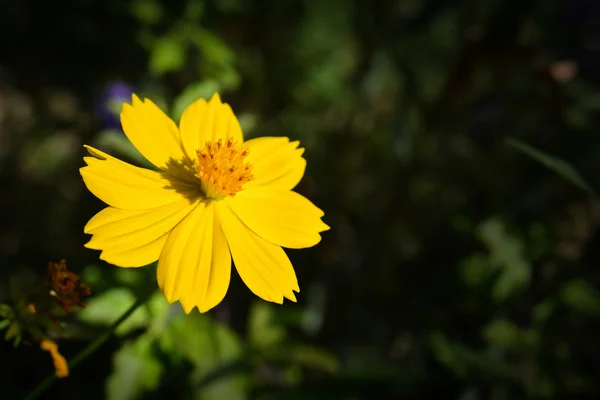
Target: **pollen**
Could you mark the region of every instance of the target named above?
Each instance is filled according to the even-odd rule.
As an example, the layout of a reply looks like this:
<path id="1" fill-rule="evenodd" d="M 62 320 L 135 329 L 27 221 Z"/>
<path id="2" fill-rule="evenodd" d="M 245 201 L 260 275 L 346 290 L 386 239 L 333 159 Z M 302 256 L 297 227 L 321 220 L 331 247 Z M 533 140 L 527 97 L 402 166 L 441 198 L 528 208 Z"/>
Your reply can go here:
<path id="1" fill-rule="evenodd" d="M 203 192 L 210 199 L 218 200 L 228 196 L 233 196 L 243 189 L 243 185 L 253 179 L 252 170 L 252 165 L 245 160 L 249 152 L 240 146 L 230 137 L 224 144 L 221 138 L 215 143 L 208 141 L 203 149 L 197 150 L 196 176 L 201 179 Z"/>

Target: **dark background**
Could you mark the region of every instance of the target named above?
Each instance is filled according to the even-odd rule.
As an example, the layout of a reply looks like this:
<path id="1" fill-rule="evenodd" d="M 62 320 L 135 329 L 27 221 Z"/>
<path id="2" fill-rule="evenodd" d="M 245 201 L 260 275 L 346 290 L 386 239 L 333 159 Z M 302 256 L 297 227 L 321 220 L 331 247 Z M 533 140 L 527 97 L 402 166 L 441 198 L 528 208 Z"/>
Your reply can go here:
<path id="1" fill-rule="evenodd" d="M 253 297 L 235 274 L 226 300 L 209 314 L 184 316 L 178 304 L 168 308 L 159 294 L 66 379 L 57 382 L 42 398 L 119 400 L 172 398 L 193 399 L 530 399 L 597 398 L 600 394 L 600 262 L 599 242 L 600 204 L 595 196 L 574 185 L 572 172 L 565 178 L 507 143 L 511 137 L 570 163 L 596 188 L 600 166 L 599 112 L 600 108 L 600 3 L 593 0 L 556 1 L 548 0 L 327 0 L 176 0 L 69 0 L 52 2 L 1 0 L 0 13 L 0 302 L 10 303 L 9 276 L 17 276 L 25 282 L 45 277 L 48 262 L 64 258 L 93 290 L 87 309 L 66 320 L 70 337 L 57 342 L 69 360 L 123 312 L 148 285 L 155 285 L 154 267 L 125 271 L 98 261 L 98 252 L 84 248 L 83 226 L 103 205 L 86 190 L 79 175 L 85 142 L 131 162 L 144 163 L 122 134 L 113 112 L 133 91 L 154 100 L 177 121 L 185 105 L 218 90 L 240 118 L 246 137 L 273 135 L 298 139 L 306 149 L 307 173 L 297 189 L 324 210 L 330 229 L 316 248 L 290 252 L 302 289 L 297 302 L 274 307 Z M 24 340 L 19 347 L 0 340 L 0 398 L 19 399 L 53 371 L 50 356 Z"/>

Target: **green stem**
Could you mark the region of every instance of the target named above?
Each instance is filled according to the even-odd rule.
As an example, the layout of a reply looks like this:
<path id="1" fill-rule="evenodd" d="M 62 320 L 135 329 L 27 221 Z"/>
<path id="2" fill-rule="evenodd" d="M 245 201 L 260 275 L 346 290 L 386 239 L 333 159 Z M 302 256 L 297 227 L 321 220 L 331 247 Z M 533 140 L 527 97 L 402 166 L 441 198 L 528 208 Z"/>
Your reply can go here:
<path id="1" fill-rule="evenodd" d="M 117 328 L 140 306 L 146 302 L 147 297 L 139 299 L 128 308 L 110 327 L 71 359 L 68 365 L 70 371 L 89 356 L 95 352 L 100 346 L 106 342 Z M 45 379 L 32 391 L 25 397 L 25 400 L 33 400 L 39 398 L 58 378 L 55 373 Z"/>

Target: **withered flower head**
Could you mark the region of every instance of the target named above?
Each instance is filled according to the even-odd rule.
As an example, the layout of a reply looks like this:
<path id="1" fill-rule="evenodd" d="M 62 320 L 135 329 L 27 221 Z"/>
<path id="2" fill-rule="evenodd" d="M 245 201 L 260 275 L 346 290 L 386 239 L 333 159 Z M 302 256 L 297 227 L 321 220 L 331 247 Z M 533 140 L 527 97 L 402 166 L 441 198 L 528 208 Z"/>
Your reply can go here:
<path id="1" fill-rule="evenodd" d="M 57 299 L 61 306 L 66 312 L 70 312 L 73 305 L 85 308 L 86 304 L 82 300 L 82 298 L 91 294 L 90 288 L 86 285 L 80 282 L 79 276 L 67 269 L 66 260 L 62 259 L 57 263 L 50 262 L 48 266 L 48 274 L 46 280 L 46 285 L 49 286 L 51 295 Z"/>

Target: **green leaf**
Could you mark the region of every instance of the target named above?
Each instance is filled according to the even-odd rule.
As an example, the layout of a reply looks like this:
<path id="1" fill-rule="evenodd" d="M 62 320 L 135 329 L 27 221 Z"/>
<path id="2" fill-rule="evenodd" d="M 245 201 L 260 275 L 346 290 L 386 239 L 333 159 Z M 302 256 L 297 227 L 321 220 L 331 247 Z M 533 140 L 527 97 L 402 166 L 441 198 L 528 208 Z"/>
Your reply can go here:
<path id="1" fill-rule="evenodd" d="M 204 12 L 204 6 L 205 8 L 204 0 L 187 0 L 184 15 L 187 20 L 191 22 L 197 22 L 202 16 Z"/>
<path id="2" fill-rule="evenodd" d="M 134 295 L 130 290 L 122 288 L 116 288 L 95 296 L 89 301 L 86 308 L 79 313 L 79 318 L 86 323 L 104 325 L 109 325 L 115 321 L 136 300 Z M 126 321 L 119 326 L 116 334 L 126 334 L 132 330 L 144 325 L 145 320 L 143 309 L 138 308 Z"/>
<path id="3" fill-rule="evenodd" d="M 9 326 L 11 322 L 11 320 L 7 319 L 3 319 L 5 320 L 0 321 L 0 330 L 2 330 Z"/>
<path id="4" fill-rule="evenodd" d="M 243 400 L 247 398 L 245 392 L 245 385 L 246 387 L 245 379 L 234 376 L 224 374 L 222 378 L 212 382 L 197 392 L 195 398 L 198 400 L 219 400 L 223 399 L 232 400 Z"/>
<path id="5" fill-rule="evenodd" d="M 123 312 L 135 302 L 135 297 L 130 290 L 123 288 L 115 288 L 96 296 L 89 301 L 87 307 L 79 312 L 79 318 L 84 322 L 92 324 L 109 325 L 121 316 Z M 115 332 L 118 335 L 125 335 L 133 330 L 146 327 L 152 322 L 165 314 L 168 310 L 168 304 L 161 293 L 157 291 L 149 300 L 145 306 L 140 307 L 124 322 L 119 327 Z"/>
<path id="6" fill-rule="evenodd" d="M 233 89 L 239 86 L 240 80 L 240 75 L 235 66 L 235 53 L 227 43 L 210 31 L 200 28 L 190 36 L 190 40 L 194 43 L 201 53 L 200 64 L 200 68 L 202 75 L 216 79 L 225 88 Z"/>
<path id="7" fill-rule="evenodd" d="M 245 377 L 228 373 L 220 375 L 217 379 L 211 379 L 206 383 L 205 378 L 221 368 L 228 363 L 241 357 L 242 351 L 241 342 L 235 333 L 227 327 L 210 320 L 207 315 L 193 314 L 189 315 L 179 315 L 173 318 L 158 339 L 159 347 L 173 358 L 175 362 L 185 359 L 195 367 L 190 376 L 190 385 L 195 386 L 200 385 L 201 389 L 197 391 L 197 398 L 205 400 L 232 399 L 243 399 L 247 382 Z"/>
<path id="8" fill-rule="evenodd" d="M 150 56 L 149 68 L 152 73 L 158 76 L 160 76 L 166 73 L 178 70 L 183 66 L 186 60 L 186 52 L 184 43 L 180 39 L 170 36 L 166 36 L 156 40 L 153 44 Z"/>
<path id="9" fill-rule="evenodd" d="M 556 307 L 556 302 L 551 299 L 542 302 L 538 304 L 532 308 L 532 319 L 538 324 L 542 324 L 546 322 L 550 317 L 554 311 Z"/>
<path id="10" fill-rule="evenodd" d="M 595 195 L 596 193 L 590 184 L 568 163 L 562 160 L 549 155 L 535 148 L 515 139 L 508 138 L 506 143 L 537 161 L 559 174 L 568 181 L 589 193 Z"/>
<path id="11" fill-rule="evenodd" d="M 115 277 L 118 282 L 123 285 L 129 287 L 135 287 L 139 285 L 142 281 L 144 276 L 137 271 L 133 268 L 120 268 L 115 271 Z"/>
<path id="12" fill-rule="evenodd" d="M 81 281 L 92 287 L 96 287 L 102 280 L 102 271 L 99 266 L 93 264 L 85 267 L 82 272 L 80 276 L 81 276 Z"/>
<path id="13" fill-rule="evenodd" d="M 446 337 L 441 333 L 435 333 L 430 336 L 430 345 L 434 354 L 440 363 L 444 365 L 459 377 L 463 377 L 472 369 L 515 380 L 520 381 L 521 377 L 515 369 L 513 365 L 503 360 L 496 357 L 491 357 L 488 353 L 476 351 L 459 343 L 455 343 Z"/>
<path id="14" fill-rule="evenodd" d="M 461 261 L 460 268 L 463 280 L 465 284 L 472 288 L 476 288 L 484 284 L 484 283 L 490 274 L 490 266 L 489 257 L 484 254 L 474 254 Z"/>
<path id="15" fill-rule="evenodd" d="M 215 5 L 219 10 L 221 12 L 226 14 L 229 13 L 239 12 L 243 10 L 244 5 L 241 0 L 221 0 L 217 2 L 216 1 Z"/>
<path id="16" fill-rule="evenodd" d="M 313 346 L 301 345 L 295 345 L 288 349 L 291 360 L 303 366 L 309 367 L 331 373 L 337 372 L 340 368 L 339 361 L 330 353 L 325 350 Z"/>
<path id="17" fill-rule="evenodd" d="M 226 42 L 208 30 L 200 29 L 193 37 L 194 42 L 203 53 L 209 62 L 221 65 L 225 65 L 230 63 L 235 59 L 235 55 L 232 49 L 228 46 Z"/>
<path id="18" fill-rule="evenodd" d="M 13 313 L 12 309 L 9 305 L 5 304 L 0 304 L 0 317 L 8 318 L 12 318 L 13 317 Z"/>
<path id="19" fill-rule="evenodd" d="M 206 315 L 180 315 L 173 317 L 160 337 L 159 344 L 164 352 L 184 357 L 197 366 L 211 366 L 223 360 L 230 360 L 240 355 L 241 351 L 241 343 L 233 331 L 226 327 L 210 320 Z"/>
<path id="20" fill-rule="evenodd" d="M 488 342 L 507 348 L 512 348 L 535 347 L 539 342 L 539 333 L 532 329 L 522 329 L 512 322 L 502 319 L 497 319 L 492 321 L 483 328 L 482 335 Z"/>
<path id="21" fill-rule="evenodd" d="M 441 333 L 436 333 L 431 335 L 430 340 L 430 344 L 433 354 L 438 360 L 438 361 L 460 377 L 466 375 L 467 371 L 467 366 L 460 357 L 460 353 L 456 346 L 451 342 Z"/>
<path id="22" fill-rule="evenodd" d="M 221 88 L 218 82 L 211 80 L 207 80 L 195 83 L 188 86 L 174 101 L 172 111 L 172 116 L 174 121 L 179 121 L 186 108 L 195 101 L 201 98 L 208 100 L 211 98 L 214 93 L 219 92 Z"/>
<path id="23" fill-rule="evenodd" d="M 113 371 L 106 381 L 107 400 L 131 400 L 143 398 L 143 393 L 156 389 L 160 383 L 160 379 L 164 371 L 164 367 L 161 362 L 157 359 L 153 353 L 153 347 L 154 338 L 146 334 L 133 341 L 127 343 L 114 355 L 113 364 Z"/>
<path id="24" fill-rule="evenodd" d="M 525 257 L 522 241 L 508 232 L 502 221 L 492 218 L 485 221 L 477 228 L 477 232 L 480 238 L 489 250 L 489 262 L 490 266 L 500 271 L 499 275 L 492 290 L 492 296 L 495 301 L 503 301 L 515 292 L 524 288 L 529 282 L 531 278 L 531 267 L 528 261 Z"/>
<path id="25" fill-rule="evenodd" d="M 159 22 L 162 18 L 164 11 L 162 5 L 159 1 L 155 0 L 135 0 L 131 5 L 131 9 L 132 13 L 139 21 L 148 25 L 153 25 Z"/>
<path id="26" fill-rule="evenodd" d="M 285 329 L 281 326 L 276 324 L 274 318 L 273 307 L 268 303 L 260 301 L 254 303 L 250 311 L 248 322 L 248 330 L 249 340 L 252 347 L 258 349 L 264 349 L 280 343 L 285 339 Z"/>
<path id="27" fill-rule="evenodd" d="M 493 320 L 483 328 L 482 336 L 489 342 L 509 348 L 514 347 L 517 343 L 519 338 L 520 330 L 513 322 L 505 320 Z"/>
<path id="28" fill-rule="evenodd" d="M 561 298 L 565 303 L 582 312 L 593 315 L 600 315 L 600 295 L 596 289 L 589 283 L 583 280 L 574 280 L 564 284 L 561 290 Z"/>
<path id="29" fill-rule="evenodd" d="M 11 323 L 9 327 L 5 333 L 4 339 L 8 341 L 14 338 L 20 334 L 21 330 L 21 328 L 19 324 L 15 321 Z"/>

